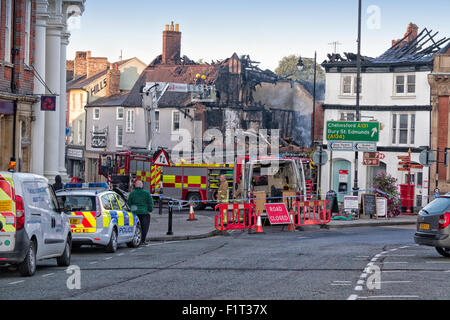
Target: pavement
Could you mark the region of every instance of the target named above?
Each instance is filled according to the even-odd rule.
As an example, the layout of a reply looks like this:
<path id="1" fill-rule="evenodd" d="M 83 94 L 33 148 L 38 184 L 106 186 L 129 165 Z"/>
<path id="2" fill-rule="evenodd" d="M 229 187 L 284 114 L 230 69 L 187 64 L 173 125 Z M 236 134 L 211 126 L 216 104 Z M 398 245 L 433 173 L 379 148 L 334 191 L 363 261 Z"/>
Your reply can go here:
<path id="1" fill-rule="evenodd" d="M 227 236 L 231 234 L 226 231 L 219 231 L 215 229 L 214 214 L 214 210 L 204 211 L 200 213 L 194 213 L 196 220 L 192 221 L 188 221 L 189 215 L 189 210 L 184 210 L 173 209 L 172 220 L 172 234 L 168 234 L 169 228 L 169 216 L 168 211 L 165 207 L 160 215 L 157 207 L 156 210 L 152 213 L 150 226 L 147 241 L 174 241 L 198 239 L 216 236 Z M 391 218 L 384 218 L 372 219 L 365 217 L 349 221 L 339 220 L 332 220 L 326 225 L 325 229 L 335 229 L 357 227 L 395 226 L 410 225 L 415 225 L 417 220 L 417 215 L 401 215 Z M 270 232 L 276 230 L 282 230 L 287 233 L 287 227 L 283 228 L 280 226 L 273 227 L 269 226 L 264 226 L 262 230 Z M 305 227 L 297 227 L 295 231 L 300 232 L 303 230 L 320 229 L 320 226 L 307 226 Z"/>

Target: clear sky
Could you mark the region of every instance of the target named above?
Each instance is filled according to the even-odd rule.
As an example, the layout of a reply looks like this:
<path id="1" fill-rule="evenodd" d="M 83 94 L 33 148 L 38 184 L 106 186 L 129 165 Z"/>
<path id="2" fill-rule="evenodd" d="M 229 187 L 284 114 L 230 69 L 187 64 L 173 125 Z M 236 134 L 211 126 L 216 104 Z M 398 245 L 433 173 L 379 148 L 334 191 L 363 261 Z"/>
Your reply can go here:
<path id="1" fill-rule="evenodd" d="M 93 56 L 108 57 L 110 62 L 118 61 L 122 49 L 124 58 L 136 57 L 149 64 L 162 51 L 162 32 L 165 26 L 172 21 L 179 24 L 182 35 L 181 54 L 195 61 L 202 59 L 207 62 L 228 58 L 235 52 L 239 55 L 249 54 L 253 61 L 259 61 L 261 68 L 274 70 L 282 57 L 292 54 L 299 54 L 305 57 L 313 57 L 315 49 L 318 55 L 318 62 L 322 62 L 333 49 L 332 42 L 339 41 L 338 52 L 356 52 L 358 0 L 230 0 L 222 1 L 150 0 L 87 0 L 84 12 L 78 23 L 74 25 L 68 48 L 68 59 L 73 59 L 76 51 L 90 50 Z M 420 30 L 424 27 L 439 32 L 437 38 L 450 37 L 450 0 L 362 0 L 362 55 L 376 57 L 389 48 L 392 40 L 402 38 L 410 21 L 417 24 Z"/>

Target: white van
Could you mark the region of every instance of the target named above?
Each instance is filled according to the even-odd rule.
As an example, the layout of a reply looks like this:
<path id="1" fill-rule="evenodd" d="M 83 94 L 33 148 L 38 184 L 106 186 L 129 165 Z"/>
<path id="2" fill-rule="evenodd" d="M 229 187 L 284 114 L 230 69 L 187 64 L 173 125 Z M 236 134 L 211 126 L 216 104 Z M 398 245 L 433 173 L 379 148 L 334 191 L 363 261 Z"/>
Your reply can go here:
<path id="1" fill-rule="evenodd" d="M 58 266 L 69 266 L 71 256 L 71 231 L 69 223 L 69 217 L 63 213 L 59 206 L 53 189 L 45 177 L 27 173 L 0 172 L 0 264 L 8 264 L 17 265 L 21 276 L 32 276 L 36 270 L 36 261 L 56 257 Z M 78 220 L 83 218 L 74 217 Z"/>

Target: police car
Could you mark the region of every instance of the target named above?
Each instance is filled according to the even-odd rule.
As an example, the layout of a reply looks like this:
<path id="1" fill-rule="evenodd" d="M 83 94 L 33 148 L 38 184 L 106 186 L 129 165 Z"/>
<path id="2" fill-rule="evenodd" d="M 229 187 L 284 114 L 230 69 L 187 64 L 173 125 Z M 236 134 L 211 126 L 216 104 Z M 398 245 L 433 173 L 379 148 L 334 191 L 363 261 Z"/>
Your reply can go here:
<path id="1" fill-rule="evenodd" d="M 80 224 L 75 225 L 71 225 L 72 235 L 72 247 L 77 248 L 83 245 L 95 245 L 104 246 L 107 252 L 115 252 L 119 244 L 125 243 L 129 247 L 135 248 L 139 246 L 141 242 L 141 227 L 137 216 L 131 212 L 123 196 L 109 189 L 107 183 L 90 183 L 86 184 L 76 183 L 68 183 L 63 189 L 56 192 L 57 198 L 60 205 L 66 214 L 76 216 L 82 216 L 83 218 Z"/>

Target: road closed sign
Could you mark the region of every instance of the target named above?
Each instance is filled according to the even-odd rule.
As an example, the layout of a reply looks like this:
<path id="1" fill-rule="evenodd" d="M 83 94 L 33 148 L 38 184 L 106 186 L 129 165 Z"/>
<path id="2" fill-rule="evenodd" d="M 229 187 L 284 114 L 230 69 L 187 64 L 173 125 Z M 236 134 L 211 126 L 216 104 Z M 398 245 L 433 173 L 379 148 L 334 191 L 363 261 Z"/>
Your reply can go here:
<path id="1" fill-rule="evenodd" d="M 285 204 L 283 203 L 266 203 L 265 206 L 266 210 L 269 220 L 272 225 L 277 224 L 290 224 L 291 220 Z"/>

